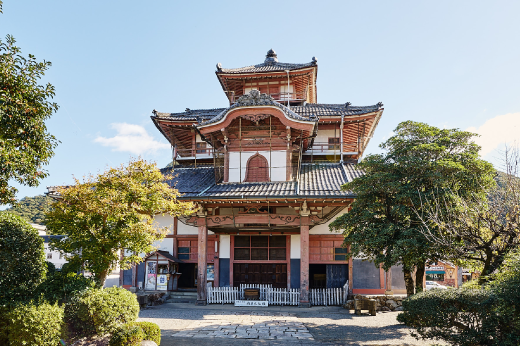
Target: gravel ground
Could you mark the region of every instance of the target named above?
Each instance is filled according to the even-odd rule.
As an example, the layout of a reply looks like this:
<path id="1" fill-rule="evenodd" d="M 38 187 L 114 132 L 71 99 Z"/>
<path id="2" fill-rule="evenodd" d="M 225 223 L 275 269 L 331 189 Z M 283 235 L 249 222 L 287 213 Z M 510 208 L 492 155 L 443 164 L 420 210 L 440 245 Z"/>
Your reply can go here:
<path id="1" fill-rule="evenodd" d="M 307 309 L 295 307 L 278 307 L 258 308 L 254 310 L 245 307 L 241 308 L 235 307 L 230 304 L 224 305 L 211 305 L 200 307 L 189 304 L 167 304 L 142 310 L 137 321 L 150 321 L 158 324 L 162 331 L 162 346 L 181 345 L 247 345 L 251 346 L 260 345 L 341 345 L 424 345 L 443 344 L 438 342 L 418 340 L 412 337 L 409 329 L 396 321 L 397 312 L 378 312 L 377 316 L 362 315 L 358 316 L 352 312 L 339 307 L 314 307 Z M 287 313 L 302 322 L 315 339 L 313 340 L 288 341 L 284 340 L 246 340 L 209 338 L 207 337 L 195 338 L 173 337 L 176 332 L 196 329 L 204 320 L 213 319 L 217 313 L 221 320 L 215 320 L 215 325 L 224 325 L 236 318 L 237 311 L 246 315 L 250 311 L 257 313 L 261 311 L 275 315 L 282 313 Z"/>

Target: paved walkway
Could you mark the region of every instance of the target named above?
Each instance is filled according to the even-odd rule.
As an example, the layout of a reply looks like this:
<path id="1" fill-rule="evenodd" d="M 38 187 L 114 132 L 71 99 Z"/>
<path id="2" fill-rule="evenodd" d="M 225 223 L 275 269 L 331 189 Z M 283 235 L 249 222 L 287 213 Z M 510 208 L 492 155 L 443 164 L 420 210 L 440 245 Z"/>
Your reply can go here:
<path id="1" fill-rule="evenodd" d="M 438 342 L 417 340 L 410 335 L 410 330 L 396 321 L 397 312 L 378 312 L 377 316 L 364 315 L 358 316 L 340 307 L 318 307 L 306 308 L 273 306 L 264 308 L 235 307 L 231 304 L 221 305 L 214 304 L 200 307 L 189 304 L 167 304 L 142 310 L 139 315 L 139 321 L 150 321 L 158 324 L 162 332 L 161 346 L 186 345 L 192 346 L 235 345 L 259 346 L 314 345 L 375 345 L 379 346 L 394 345 L 422 345 L 443 344 Z"/>
<path id="2" fill-rule="evenodd" d="M 291 314 L 286 312 L 255 311 L 249 312 L 239 311 L 235 311 L 227 314 L 223 314 L 219 312 L 210 312 L 204 316 L 204 320 L 195 321 L 184 330 L 172 335 L 172 337 L 215 338 L 257 339 L 266 340 L 285 340 L 289 341 L 308 340 L 313 340 L 312 336 L 308 330 L 298 318 Z"/>

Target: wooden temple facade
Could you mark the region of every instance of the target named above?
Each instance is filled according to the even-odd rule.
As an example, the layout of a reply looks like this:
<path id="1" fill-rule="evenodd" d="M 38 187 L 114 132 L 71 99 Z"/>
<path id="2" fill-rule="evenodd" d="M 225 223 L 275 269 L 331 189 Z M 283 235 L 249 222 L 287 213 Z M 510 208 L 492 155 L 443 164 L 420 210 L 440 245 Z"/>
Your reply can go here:
<path id="1" fill-rule="evenodd" d="M 383 293 L 387 287 L 384 272 L 373 265 L 367 266 L 356 259 L 347 259 L 348 248 L 343 247 L 343 235 L 329 232 L 328 225 L 337 216 L 347 212 L 355 196 L 350 192 L 341 190 L 341 185 L 360 175 L 356 167 L 383 113 L 383 103 L 360 107 L 349 104 L 321 104 L 317 102 L 317 59 L 301 64 L 280 63 L 274 50 L 269 50 L 263 63 L 241 68 L 227 69 L 218 64 L 216 74 L 230 105 L 226 108 L 186 110 L 179 113 L 163 113 L 153 110 L 152 122 L 172 145 L 174 167 L 165 169 L 163 173 L 173 173 L 174 177 L 169 183 L 183 195 L 180 199 L 197 203 L 200 208 L 197 214 L 177 219 L 161 216 L 156 217 L 159 224 L 170 226 L 171 232 L 158 246 L 160 251 L 166 251 L 178 260 L 178 288 L 197 288 L 199 304 L 205 304 L 207 282 L 217 286 L 237 286 L 241 284 L 271 284 L 275 287 L 301 288 L 301 305 L 309 304 L 309 289 L 340 287 L 348 280 L 353 293 Z M 125 286 L 134 286 L 149 275 L 142 266 L 125 272 L 122 279 Z"/>

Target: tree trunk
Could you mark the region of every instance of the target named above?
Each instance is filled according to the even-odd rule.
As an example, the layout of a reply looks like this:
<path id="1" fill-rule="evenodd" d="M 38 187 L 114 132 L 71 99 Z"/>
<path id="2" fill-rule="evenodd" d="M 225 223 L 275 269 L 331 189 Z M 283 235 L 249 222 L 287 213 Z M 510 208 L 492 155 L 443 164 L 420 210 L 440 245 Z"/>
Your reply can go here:
<path id="1" fill-rule="evenodd" d="M 414 284 L 412 275 L 411 271 L 403 267 L 403 271 L 405 284 L 408 297 L 413 295 L 414 293 Z"/>
<path id="2" fill-rule="evenodd" d="M 416 267 L 416 277 L 415 281 L 416 293 L 422 292 L 424 289 L 423 285 L 423 281 L 425 273 L 425 262 L 421 262 L 423 263 L 419 263 Z"/>
<path id="3" fill-rule="evenodd" d="M 95 280 L 97 289 L 98 288 L 103 288 L 106 280 L 109 273 L 110 269 L 107 269 L 100 272 L 100 273 L 95 275 Z"/>

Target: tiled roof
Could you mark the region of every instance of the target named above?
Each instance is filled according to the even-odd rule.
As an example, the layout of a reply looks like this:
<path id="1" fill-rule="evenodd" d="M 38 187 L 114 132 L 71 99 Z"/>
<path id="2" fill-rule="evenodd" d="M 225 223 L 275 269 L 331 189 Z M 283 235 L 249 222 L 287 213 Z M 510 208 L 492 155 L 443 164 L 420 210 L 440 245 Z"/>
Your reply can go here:
<path id="1" fill-rule="evenodd" d="M 183 168 L 175 167 L 172 172 L 172 168 L 165 168 L 160 171 L 164 174 L 172 174 L 173 178 L 167 182 L 170 186 L 174 187 L 185 197 L 191 197 L 196 196 L 208 188 L 215 184 L 214 167 Z"/>
<path id="2" fill-rule="evenodd" d="M 341 185 L 351 181 L 363 173 L 353 164 L 325 163 L 315 163 L 311 164 L 302 164 L 299 182 L 274 182 L 252 183 L 225 183 L 215 184 L 213 168 L 206 167 L 200 168 L 175 168 L 173 174 L 178 176 L 169 181 L 170 185 L 175 186 L 184 197 L 244 198 L 251 197 L 268 197 L 297 196 L 302 197 L 306 196 L 313 197 L 317 196 L 322 197 L 332 196 L 345 197 L 353 197 L 352 191 L 341 191 Z M 171 172 L 171 169 L 162 169 L 163 174 Z"/>
<path id="3" fill-rule="evenodd" d="M 43 238 L 44 242 L 44 243 L 48 243 L 52 240 L 50 239 L 57 239 L 59 240 L 64 238 L 66 236 L 62 235 L 42 235 L 39 237 Z"/>
<path id="4" fill-rule="evenodd" d="M 263 63 L 249 66 L 238 68 L 232 68 L 228 69 L 224 68 L 221 68 L 216 71 L 219 73 L 231 73 L 235 74 L 248 73 L 254 73 L 273 72 L 291 70 L 295 70 L 304 68 L 308 67 L 317 66 L 314 62 L 298 64 L 291 63 L 269 62 L 265 62 Z"/>
<path id="5" fill-rule="evenodd" d="M 158 118 L 167 118 L 171 120 L 196 121 L 199 123 L 212 118 L 219 114 L 227 108 L 205 109 L 190 110 L 192 109 L 187 108 L 185 112 L 173 113 L 167 113 L 154 111 L 154 116 Z"/>
<path id="6" fill-rule="evenodd" d="M 276 52 L 271 48 L 267 53 L 264 62 L 260 64 L 239 68 L 226 69 L 222 68 L 220 63 L 217 64 L 217 73 L 233 73 L 237 74 L 244 73 L 257 73 L 279 71 L 294 70 L 313 66 L 317 66 L 317 59 L 313 57 L 312 61 L 308 63 L 299 64 L 289 63 L 282 63 L 278 62 L 278 58 Z"/>
<path id="7" fill-rule="evenodd" d="M 343 104 L 329 104 L 309 103 L 302 106 L 291 106 L 291 110 L 303 117 L 308 117 L 339 116 L 346 116 L 359 115 L 379 111 L 383 106 L 382 102 L 371 106 L 353 106 L 349 103 Z"/>
<path id="8" fill-rule="evenodd" d="M 342 191 L 341 186 L 350 180 L 345 171 L 341 164 L 329 163 L 315 163 L 313 164 L 302 164 L 300 175 L 299 188 L 299 195 L 306 196 L 350 196 L 353 194 L 348 191 Z M 352 170 L 356 170 L 353 166 L 348 168 Z M 349 167 L 354 165 L 348 164 Z"/>
<path id="9" fill-rule="evenodd" d="M 214 186 L 201 195 L 203 196 L 224 197 L 238 197 L 245 196 L 243 197 L 258 196 L 266 197 L 273 196 L 294 196 L 296 191 L 296 182 L 267 182 L 263 183 L 231 183 L 219 184 Z"/>
<path id="10" fill-rule="evenodd" d="M 311 121 L 316 121 L 318 117 L 337 116 L 346 116 L 359 115 L 379 111 L 383 106 L 382 102 L 371 106 L 353 106 L 349 104 L 325 104 L 313 103 L 300 106 L 291 106 L 290 109 L 283 105 L 273 101 L 280 108 L 291 117 L 298 120 Z M 205 109 L 192 110 L 188 109 L 184 112 L 174 113 L 166 113 L 156 112 L 154 113 L 157 118 L 166 118 L 174 120 L 197 121 L 198 124 L 204 123 L 208 124 L 220 120 L 228 111 L 241 105 L 236 103 L 227 108 Z"/>

